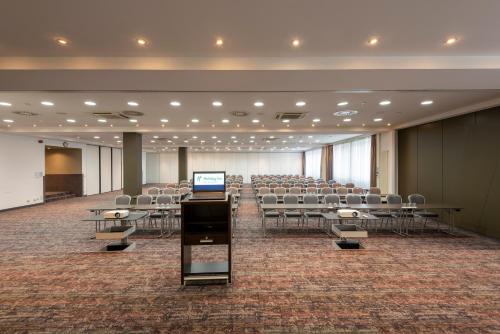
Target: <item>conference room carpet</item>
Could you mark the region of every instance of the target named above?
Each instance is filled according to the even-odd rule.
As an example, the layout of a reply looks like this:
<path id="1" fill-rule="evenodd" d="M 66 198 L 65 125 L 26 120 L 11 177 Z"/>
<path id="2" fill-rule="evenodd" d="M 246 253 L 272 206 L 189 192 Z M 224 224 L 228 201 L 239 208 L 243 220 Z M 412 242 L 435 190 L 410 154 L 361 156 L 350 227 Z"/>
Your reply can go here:
<path id="1" fill-rule="evenodd" d="M 243 193 L 238 226 L 233 243 L 234 280 L 231 286 L 180 287 L 180 239 L 178 234 L 171 238 L 134 237 L 137 247 L 133 252 L 109 254 L 97 251 L 107 242 L 93 240 L 94 224 L 79 221 L 90 214 L 86 209 L 102 202 L 112 200 L 116 193 L 78 198 L 0 213 L 0 332 L 69 333 L 157 332 L 170 333 L 479 333 L 500 333 L 500 242 L 476 236 L 455 238 L 442 234 L 428 234 L 406 238 L 388 234 L 372 234 L 365 244 L 367 249 L 355 251 L 335 251 L 331 239 L 318 231 L 306 234 L 295 230 L 292 222 L 288 234 L 276 229 L 263 238 L 256 203 L 248 187 Z M 196 253 L 196 258 L 223 257 L 223 249 L 206 247 Z"/>

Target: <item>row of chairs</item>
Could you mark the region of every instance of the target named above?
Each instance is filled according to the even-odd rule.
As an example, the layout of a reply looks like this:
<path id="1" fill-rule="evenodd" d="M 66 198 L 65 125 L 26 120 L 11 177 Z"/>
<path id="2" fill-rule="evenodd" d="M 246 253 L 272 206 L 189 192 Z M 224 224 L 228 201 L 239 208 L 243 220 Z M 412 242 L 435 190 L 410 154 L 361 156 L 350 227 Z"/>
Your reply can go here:
<path id="1" fill-rule="evenodd" d="M 289 187 L 291 188 L 279 187 L 274 188 L 266 187 L 261 187 L 256 189 L 256 193 L 261 196 L 265 194 L 272 193 L 276 194 L 281 196 L 287 193 L 292 194 L 303 194 L 301 193 L 321 194 L 325 195 L 330 194 L 349 195 L 347 194 L 365 194 L 366 192 L 363 188 L 357 187 L 350 189 L 345 187 L 333 188 L 328 188 L 306 187 L 305 189 L 301 187 Z M 376 187 L 371 187 L 368 191 L 369 194 L 381 194 L 381 190 Z"/>
<path id="2" fill-rule="evenodd" d="M 146 192 L 148 196 L 149 195 L 153 196 L 164 195 L 183 195 L 188 193 L 192 190 L 191 189 L 190 187 L 179 187 L 181 188 L 168 187 L 164 188 L 152 187 L 153 188 L 148 188 Z"/>

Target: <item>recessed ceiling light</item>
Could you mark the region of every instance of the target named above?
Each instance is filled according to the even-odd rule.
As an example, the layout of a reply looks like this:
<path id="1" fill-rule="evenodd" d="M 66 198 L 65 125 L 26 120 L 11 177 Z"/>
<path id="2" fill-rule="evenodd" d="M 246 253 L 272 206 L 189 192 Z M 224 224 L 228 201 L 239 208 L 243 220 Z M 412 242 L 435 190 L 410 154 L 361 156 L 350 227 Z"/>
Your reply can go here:
<path id="1" fill-rule="evenodd" d="M 222 123 L 229 123 L 229 120 L 227 119 L 222 119 Z"/>
<path id="2" fill-rule="evenodd" d="M 96 106 L 96 102 L 92 101 L 85 101 L 84 104 L 88 106 Z"/>
<path id="3" fill-rule="evenodd" d="M 192 121 L 190 122 L 195 123 L 199 123 L 199 119 L 195 118 L 194 118 L 190 120 Z"/>
<path id="4" fill-rule="evenodd" d="M 303 143 L 303 140 L 299 140 L 299 143 Z"/>
<path id="5" fill-rule="evenodd" d="M 133 123 L 137 123 L 138 122 L 137 119 L 129 119 L 129 122 Z"/>
<path id="6" fill-rule="evenodd" d="M 341 111 L 338 111 L 333 113 L 333 115 L 341 117 L 350 116 L 357 114 L 358 114 L 358 111 L 356 110 L 345 110 Z"/>
<path id="7" fill-rule="evenodd" d="M 212 136 L 211 138 L 213 139 L 217 139 L 217 136 Z"/>
<path id="8" fill-rule="evenodd" d="M 291 135 L 287 137 L 290 139 L 293 139 L 295 137 Z"/>
<path id="9" fill-rule="evenodd" d="M 316 118 L 311 121 L 315 123 L 321 122 L 320 121 L 320 119 L 318 118 Z"/>
<path id="10" fill-rule="evenodd" d="M 348 101 L 344 101 L 337 103 L 337 106 L 345 106 L 349 104 Z"/>
<path id="11" fill-rule="evenodd" d="M 74 119 L 67 119 L 65 120 L 69 123 L 76 123 L 76 120 Z"/>
<path id="12" fill-rule="evenodd" d="M 8 123 L 13 123 L 14 121 L 10 119 L 3 119 L 3 122 Z"/>
<path id="13" fill-rule="evenodd" d="M 115 141 L 118 143 L 122 143 L 122 141 L 120 140 Z"/>
<path id="14" fill-rule="evenodd" d="M 215 42 L 215 45 L 219 47 L 223 46 L 224 42 L 222 38 L 217 38 Z"/>
<path id="15" fill-rule="evenodd" d="M 255 139 L 255 136 L 250 136 L 251 139 Z"/>
<path id="16" fill-rule="evenodd" d="M 54 103 L 50 101 L 42 101 L 41 104 L 45 106 L 54 106 Z"/>
<path id="17" fill-rule="evenodd" d="M 66 46 L 70 43 L 69 42 L 67 39 L 63 38 L 56 38 L 55 40 L 57 44 L 61 45 L 62 46 Z"/>
<path id="18" fill-rule="evenodd" d="M 263 107 L 264 105 L 265 104 L 261 101 L 256 101 L 254 104 L 255 107 Z"/>
<path id="19" fill-rule="evenodd" d="M 431 100 L 426 100 L 424 101 L 423 102 L 422 100 L 421 105 L 429 105 L 433 104 L 433 101 Z"/>
<path id="20" fill-rule="evenodd" d="M 315 140 L 316 143 L 319 143 L 321 141 L 319 140 Z"/>
<path id="21" fill-rule="evenodd" d="M 391 123 L 387 123 L 387 126 L 391 126 Z"/>
<path id="22" fill-rule="evenodd" d="M 175 135 L 171 138 L 176 139 L 180 138 L 179 137 Z"/>
<path id="23" fill-rule="evenodd" d="M 380 122 L 384 119 L 380 118 L 374 118 L 373 121 L 376 122 Z"/>
<path id="24" fill-rule="evenodd" d="M 153 137 L 154 139 L 158 139 L 160 137 L 158 135 L 154 135 Z"/>
<path id="25" fill-rule="evenodd" d="M 301 41 L 300 40 L 296 38 L 297 39 L 293 39 L 292 42 L 292 46 L 295 47 L 299 47 L 301 45 Z"/>
<path id="26" fill-rule="evenodd" d="M 217 143 L 221 143 L 221 140 L 217 140 Z"/>
<path id="27" fill-rule="evenodd" d="M 343 122 L 350 122 L 353 120 L 350 118 L 347 118 L 343 119 Z"/>
<path id="28" fill-rule="evenodd" d="M 447 39 L 445 43 L 447 45 L 451 45 L 455 44 L 458 40 L 456 37 L 451 37 L 447 38 Z"/>
<path id="29" fill-rule="evenodd" d="M 294 104 L 298 107 L 302 107 L 306 105 L 306 102 L 304 101 L 298 101 Z"/>
<path id="30" fill-rule="evenodd" d="M 288 119 L 284 119 L 283 118 L 282 123 L 288 123 L 291 121 Z"/>
<path id="31" fill-rule="evenodd" d="M 368 44 L 373 46 L 378 44 L 379 40 L 377 37 L 372 37 L 368 40 Z"/>
<path id="32" fill-rule="evenodd" d="M 155 143 L 157 141 L 154 140 L 150 140 L 150 143 Z"/>
<path id="33" fill-rule="evenodd" d="M 2 101 L 0 101 L 0 106 L 7 106 L 5 107 L 11 106 L 11 103 Z"/>
<path id="34" fill-rule="evenodd" d="M 97 121 L 101 123 L 107 123 L 107 120 L 105 119 L 98 119 Z"/>
<path id="35" fill-rule="evenodd" d="M 95 139 L 101 139 L 99 138 L 101 137 L 97 136 L 92 137 Z"/>
<path id="36" fill-rule="evenodd" d="M 168 123 L 168 119 L 161 119 L 160 121 L 163 123 Z"/>
<path id="37" fill-rule="evenodd" d="M 193 139 L 198 139 L 198 137 L 196 136 L 192 136 Z"/>
<path id="38" fill-rule="evenodd" d="M 130 106 L 139 106 L 139 103 L 134 101 L 130 101 L 126 103 Z"/>
<path id="39" fill-rule="evenodd" d="M 252 122 L 253 123 L 258 123 L 261 121 L 257 119 L 253 119 Z"/>
<path id="40" fill-rule="evenodd" d="M 390 105 L 391 103 L 391 101 L 389 100 L 382 100 L 384 101 L 380 101 L 379 104 L 379 105 L 384 106 Z"/>
<path id="41" fill-rule="evenodd" d="M 178 101 L 172 101 L 171 100 L 170 105 L 176 107 L 181 106 L 181 103 Z"/>
<path id="42" fill-rule="evenodd" d="M 139 46 L 144 46 L 148 43 L 146 39 L 142 38 L 138 38 L 136 41 Z"/>
<path id="43" fill-rule="evenodd" d="M 219 107 L 223 105 L 224 104 L 220 101 L 213 101 L 212 104 L 214 107 Z"/>
<path id="44" fill-rule="evenodd" d="M 118 136 L 114 136 L 114 139 L 119 139 L 121 137 Z"/>
<path id="45" fill-rule="evenodd" d="M 187 143 L 188 143 L 188 140 L 185 140 L 182 142 Z"/>
<path id="46" fill-rule="evenodd" d="M 308 136 L 309 140 L 310 139 L 314 137 L 311 135 Z"/>

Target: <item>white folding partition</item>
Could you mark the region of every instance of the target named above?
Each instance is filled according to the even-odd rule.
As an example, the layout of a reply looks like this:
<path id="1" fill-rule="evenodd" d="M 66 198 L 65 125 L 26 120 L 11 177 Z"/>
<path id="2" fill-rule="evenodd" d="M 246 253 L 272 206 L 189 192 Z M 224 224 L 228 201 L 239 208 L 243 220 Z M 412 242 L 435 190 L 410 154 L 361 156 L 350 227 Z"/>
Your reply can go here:
<path id="1" fill-rule="evenodd" d="M 122 189 L 122 153 L 121 149 L 117 148 L 112 148 L 112 189 L 113 191 Z"/>
<path id="2" fill-rule="evenodd" d="M 177 153 L 160 153 L 159 156 L 159 183 L 172 183 L 178 182 L 178 157 Z"/>
<path id="3" fill-rule="evenodd" d="M 107 147 L 100 147 L 100 171 L 101 189 L 101 193 L 108 192 L 112 191 L 111 183 L 112 181 L 111 176 L 112 172 L 111 165 L 111 148 Z"/>
<path id="4" fill-rule="evenodd" d="M 99 176 L 100 172 L 99 157 L 99 146 L 87 145 L 86 170 L 87 173 L 86 178 L 86 185 L 87 195 L 99 194 L 99 185 L 100 181 Z"/>

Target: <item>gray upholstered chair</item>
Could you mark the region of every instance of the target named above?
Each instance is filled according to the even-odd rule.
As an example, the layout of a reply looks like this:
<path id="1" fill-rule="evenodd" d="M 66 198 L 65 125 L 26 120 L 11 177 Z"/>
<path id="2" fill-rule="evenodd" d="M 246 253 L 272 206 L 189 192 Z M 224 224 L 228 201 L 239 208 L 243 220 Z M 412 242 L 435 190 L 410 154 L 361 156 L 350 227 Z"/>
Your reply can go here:
<path id="1" fill-rule="evenodd" d="M 278 210 L 262 210 L 262 226 L 264 226 L 266 217 L 267 218 L 276 218 L 276 222 L 277 226 L 279 224 L 279 220 L 281 216 Z M 268 193 L 263 195 L 262 200 L 262 204 L 277 204 L 277 196 L 274 194 Z"/>
<path id="2" fill-rule="evenodd" d="M 320 193 L 321 191 L 321 194 L 325 195 L 329 194 L 333 194 L 333 188 L 332 188 L 324 187 L 326 188 L 321 188 Z"/>
<path id="3" fill-rule="evenodd" d="M 302 220 L 302 212 L 298 209 L 286 209 L 283 214 L 284 217 L 283 224 L 284 227 L 288 220 L 288 218 L 297 218 L 297 223 L 299 226 Z M 286 204 L 298 204 L 298 196 L 294 194 L 285 194 L 283 198 L 283 203 Z"/>
<path id="4" fill-rule="evenodd" d="M 160 189 L 157 187 L 152 187 L 147 190 L 147 194 L 150 195 L 159 195 L 160 193 Z"/>
<path id="5" fill-rule="evenodd" d="M 381 193 L 381 192 L 380 188 L 376 187 L 370 187 L 369 190 L 369 194 L 376 194 L 380 195 Z"/>
<path id="6" fill-rule="evenodd" d="M 348 205 L 357 204 L 362 204 L 362 197 L 358 194 L 348 194 L 346 197 L 346 202 Z"/>
<path id="7" fill-rule="evenodd" d="M 120 195 L 116 197 L 115 198 L 115 205 L 126 205 L 126 206 L 130 205 L 131 201 L 131 196 L 127 195 Z"/>
<path id="8" fill-rule="evenodd" d="M 370 213 L 380 219 L 380 228 L 385 223 L 386 227 L 390 221 L 392 224 L 392 217 L 393 219 L 391 212 L 387 210 L 383 210 L 377 209 L 375 210 L 369 210 Z M 381 196 L 377 194 L 367 194 L 365 198 L 366 204 L 370 204 L 379 205 L 382 203 L 381 198 Z M 377 232 L 377 225 L 375 222 L 375 229 Z"/>
<path id="9" fill-rule="evenodd" d="M 164 195 L 159 195 L 156 199 L 156 204 L 161 206 L 162 205 L 167 205 L 172 203 L 172 197 L 169 195 L 162 194 Z M 150 226 L 153 222 L 156 225 L 158 219 L 166 218 L 165 217 L 161 211 L 156 211 L 149 214 L 149 222 Z"/>
<path id="10" fill-rule="evenodd" d="M 340 197 L 336 194 L 329 194 L 325 196 L 324 199 L 325 204 L 340 204 Z"/>
<path id="11" fill-rule="evenodd" d="M 292 187 L 289 189 L 289 193 L 291 194 L 295 194 L 297 195 L 301 194 L 301 188 L 299 187 Z"/>
<path id="12" fill-rule="evenodd" d="M 308 229 L 308 222 L 309 218 L 318 218 L 318 226 L 320 225 L 320 221 L 323 216 L 321 210 L 317 209 L 305 209 L 304 211 L 305 223 L 306 224 Z M 303 198 L 303 203 L 306 204 L 317 204 L 319 203 L 318 196 L 314 194 L 306 194 Z"/>
<path id="13" fill-rule="evenodd" d="M 347 195 L 348 193 L 348 189 L 345 187 L 337 187 L 336 189 L 336 193 L 339 195 Z"/>
<path id="14" fill-rule="evenodd" d="M 363 188 L 359 187 L 355 187 L 353 188 L 352 189 L 352 193 L 355 194 L 363 194 L 364 190 L 363 192 Z"/>
<path id="15" fill-rule="evenodd" d="M 429 219 L 435 219 L 437 223 L 437 227 L 438 231 L 440 228 L 439 224 L 440 224 L 439 218 L 439 214 L 435 213 L 436 212 L 431 212 L 426 209 L 417 209 L 414 213 L 415 218 L 420 218 L 418 219 L 423 220 L 421 226 L 421 231 L 422 233 Z M 408 202 L 414 204 L 421 205 L 425 205 L 426 201 L 425 196 L 424 196 L 420 194 L 412 194 L 408 195 Z"/>

